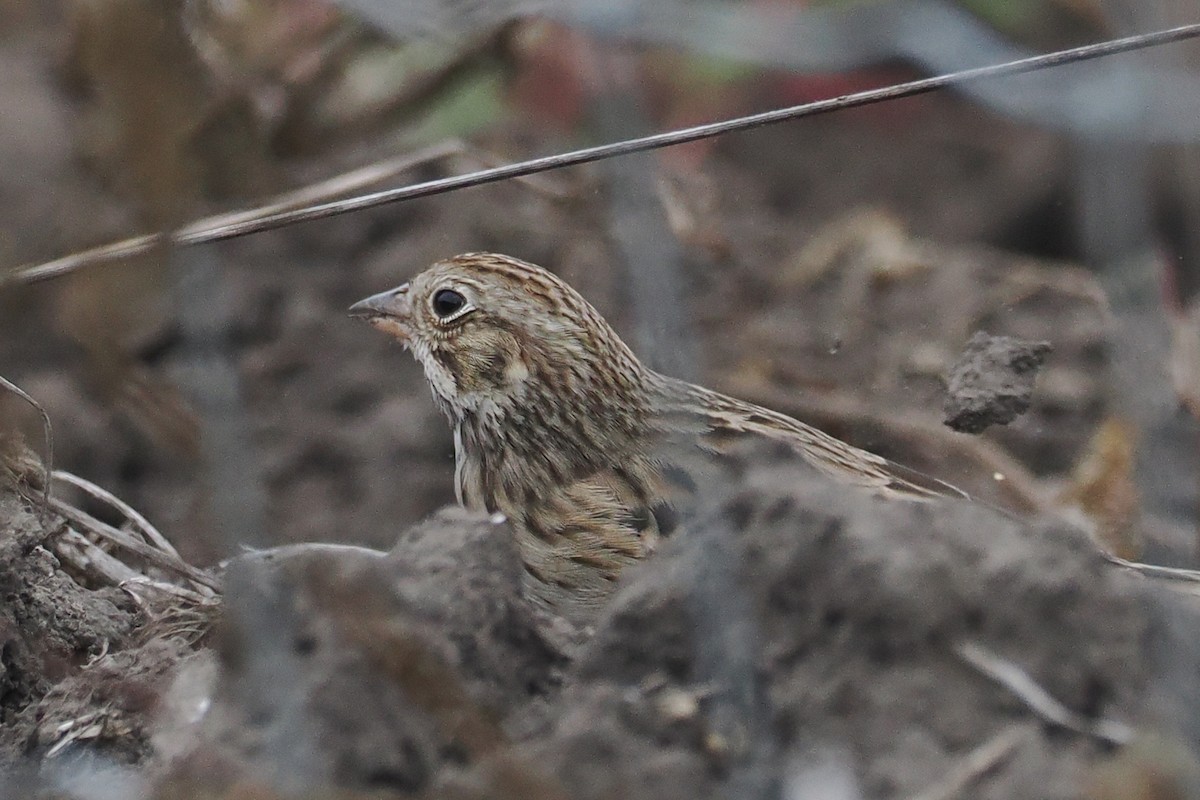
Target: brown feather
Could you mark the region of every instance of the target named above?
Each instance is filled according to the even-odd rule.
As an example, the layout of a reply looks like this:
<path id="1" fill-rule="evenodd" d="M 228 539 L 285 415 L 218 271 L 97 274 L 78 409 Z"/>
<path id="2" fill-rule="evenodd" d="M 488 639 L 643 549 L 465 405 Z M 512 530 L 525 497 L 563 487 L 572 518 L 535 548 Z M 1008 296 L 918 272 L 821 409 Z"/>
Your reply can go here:
<path id="1" fill-rule="evenodd" d="M 953 487 L 852 446 L 783 414 L 655 373 L 644 366 L 597 311 L 565 282 L 541 268 L 504 255 L 473 253 L 438 262 L 405 286 L 356 305 L 355 311 L 398 336 L 422 363 L 435 397 L 455 430 L 456 486 L 460 502 L 471 508 L 504 513 L 512 523 L 527 571 L 529 593 L 536 601 L 572 617 L 584 617 L 607 596 L 622 568 L 651 554 L 660 538 L 674 533 L 692 496 L 722 472 L 722 460 L 747 441 L 774 443 L 829 477 L 891 497 L 923 501 L 964 494 Z M 464 302 L 454 313 L 440 317 L 434 298 L 449 290 Z M 387 299 L 404 295 L 394 314 L 388 310 Z"/>

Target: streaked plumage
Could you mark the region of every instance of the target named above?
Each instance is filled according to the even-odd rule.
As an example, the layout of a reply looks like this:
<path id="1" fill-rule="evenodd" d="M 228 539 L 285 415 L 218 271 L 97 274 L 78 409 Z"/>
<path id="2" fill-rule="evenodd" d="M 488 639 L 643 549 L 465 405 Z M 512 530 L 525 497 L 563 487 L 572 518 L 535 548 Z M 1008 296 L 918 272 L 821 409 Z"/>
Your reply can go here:
<path id="1" fill-rule="evenodd" d="M 782 414 L 656 373 L 642 364 L 597 311 L 565 282 L 541 268 L 501 254 L 471 253 L 438 262 L 408 283 L 355 304 L 350 311 L 400 339 L 422 364 L 436 401 L 453 426 L 456 455 L 455 485 L 459 501 L 469 508 L 504 513 L 515 528 L 532 598 L 575 618 L 604 599 L 621 568 L 648 555 L 660 538 L 675 532 L 682 504 L 705 481 L 704 468 L 741 441 L 755 439 L 779 443 L 822 472 L 846 482 L 896 497 L 924 500 L 959 492 L 950 486 L 905 469 Z"/>

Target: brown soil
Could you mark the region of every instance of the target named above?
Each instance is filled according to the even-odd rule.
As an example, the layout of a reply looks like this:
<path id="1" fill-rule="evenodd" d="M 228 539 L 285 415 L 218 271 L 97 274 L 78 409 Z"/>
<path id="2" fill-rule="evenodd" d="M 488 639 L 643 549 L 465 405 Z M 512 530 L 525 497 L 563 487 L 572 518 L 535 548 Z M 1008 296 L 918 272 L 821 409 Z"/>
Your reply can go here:
<path id="1" fill-rule="evenodd" d="M 908 798 L 951 778 L 988 746 L 993 760 L 966 778 L 956 795 L 989 799 L 1099 797 L 1117 779 L 1168 788 L 1153 797 L 1195 797 L 1199 652 L 1195 600 L 1106 563 L 1085 536 L 1043 514 L 1050 481 L 1067 473 L 1105 412 L 1102 369 L 1107 355 L 1105 300 L 1086 271 L 1011 250 L 1057 251 L 1063 222 L 1064 144 L 941 96 L 910 102 L 893 117 L 837 116 L 727 139 L 696 176 L 693 238 L 681 234 L 706 383 L 773 406 L 1031 517 L 1028 523 L 971 503 L 890 504 L 833 486 L 767 454 L 749 454 L 680 538 L 630 574 L 592 630 L 577 630 L 528 606 L 508 528 L 452 508 L 450 437 L 415 364 L 392 343 L 343 316 L 346 306 L 451 253 L 492 248 L 552 267 L 628 333 L 630 306 L 597 175 L 554 176 L 566 199 L 511 182 L 273 232 L 214 248 L 230 321 L 227 350 L 249 424 L 242 451 L 264 488 L 268 550 L 238 557 L 226 573 L 225 613 L 212 638 L 198 645 L 147 633 L 149 620 L 124 591 L 69 572 L 44 547 L 63 523 L 5 485 L 0 488 L 0 756 L 36 783 L 73 754 L 131 766 L 142 797 L 382 796 L 556 798 L 835 797 Z M 215 530 L 205 464 L 174 435 L 191 417 L 170 380 L 188 365 L 166 267 L 151 258 L 0 296 L 0 371 L 42 402 L 55 423 L 56 464 L 111 489 L 153 520 L 193 563 L 212 563 L 237 553 Z M 6 264 L 44 259 L 127 233 L 135 215 L 88 171 L 72 149 L 77 107 L 57 77 L 59 30 L 25 17 L 20 35 L 0 35 L 0 164 L 0 256 Z M 1025 413 L 1005 427 L 971 439 L 941 426 L 942 376 L 976 329 L 1054 345 Z M 1047 719 L 964 659 L 967 645 L 1018 668 L 1082 721 L 1083 733 Z M 309 177 L 391 153 L 387 142 L 279 170 Z M 491 144 L 511 157 L 563 148 L 522 128 L 493 133 Z M 36 442 L 36 417 L 1 397 L 0 412 Z M 1136 745 L 1122 748 L 1094 733 L 1100 721 L 1132 727 Z M 1158 546 L 1185 555 L 1194 543 L 1163 533 Z"/>
<path id="2" fill-rule="evenodd" d="M 177 763 L 171 784 L 224 792 L 266 776 L 281 787 L 325 785 L 452 797 L 511 796 L 514 784 L 540 798 L 692 798 L 764 791 L 779 781 L 814 781 L 820 759 L 831 759 L 867 797 L 907 797 L 946 778 L 973 750 L 1002 735 L 1012 742 L 993 766 L 971 782 L 970 796 L 985 798 L 1074 798 L 1112 746 L 1045 722 L 957 654 L 967 644 L 1012 663 L 1084 720 L 1108 720 L 1175 741 L 1191 741 L 1190 684 L 1177 678 L 1198 665 L 1195 648 L 1175 638 L 1196 619 L 1194 609 L 1107 564 L 1079 532 L 1052 524 L 1024 525 L 964 501 L 938 506 L 880 502 L 756 453 L 739 488 L 703 511 L 690 532 L 632 573 L 591 634 L 577 641 L 549 628 L 523 600 L 511 537 L 504 525 L 456 511 L 444 511 L 405 536 L 388 555 L 359 549 L 304 546 L 244 559 L 233 569 L 214 708 L 195 732 L 196 749 Z M 737 589 L 742 603 L 730 603 L 721 589 Z"/>

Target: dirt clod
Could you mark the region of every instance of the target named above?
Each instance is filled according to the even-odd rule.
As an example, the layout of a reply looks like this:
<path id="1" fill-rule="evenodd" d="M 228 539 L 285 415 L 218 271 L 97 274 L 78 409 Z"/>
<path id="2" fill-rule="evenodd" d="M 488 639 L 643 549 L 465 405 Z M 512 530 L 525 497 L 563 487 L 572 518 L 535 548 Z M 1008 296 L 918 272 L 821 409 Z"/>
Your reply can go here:
<path id="1" fill-rule="evenodd" d="M 146 755 L 147 685 L 177 657 L 140 649 L 134 633 L 142 617 L 127 595 L 114 587 L 94 588 L 76 580 L 48 549 L 52 538 L 61 533 L 62 519 L 41 510 L 11 488 L 0 486 L 0 615 L 0 711 L 5 721 L 0 734 L 0 762 L 11 764 L 20 756 L 46 753 L 52 748 L 81 740 L 110 758 L 131 762 Z"/>
<path id="2" fill-rule="evenodd" d="M 1052 349 L 1049 342 L 1032 342 L 1004 336 L 991 336 L 981 331 L 973 335 L 959 360 L 951 369 L 947 378 L 947 395 L 945 403 L 945 424 L 956 431 L 975 434 L 983 431 L 992 425 L 1006 425 L 1028 410 L 1037 372 Z"/>
<path id="3" fill-rule="evenodd" d="M 541 639 L 531 611 L 520 593 L 520 570 L 508 526 L 459 510 L 448 510 L 404 534 L 390 555 L 356 546 L 296 545 L 246 556 L 230 566 L 213 710 L 197 731 L 197 746 L 175 767 L 176 780 L 202 780 L 212 789 L 206 763 L 227 763 L 219 782 L 266 777 L 276 786 L 332 786 L 411 793 L 425 790 L 437 774 L 450 766 L 473 764 L 503 745 L 502 720 L 519 705 L 544 692 L 549 667 L 561 657 Z"/>
<path id="4" fill-rule="evenodd" d="M 723 706 L 696 668 L 709 655 L 692 634 L 698 625 L 687 600 L 695 574 L 688 539 L 680 540 L 638 571 L 613 603 L 575 672 L 602 685 L 625 687 L 606 696 L 594 684 L 571 688 L 593 706 L 585 717 L 564 713 L 554 746 L 565 760 L 572 741 L 595 738 L 612 725 L 624 732 L 613 741 L 647 740 L 644 752 L 629 744 L 606 766 L 628 785 L 644 787 L 630 796 L 689 797 L 696 786 L 654 795 L 649 789 L 657 757 L 681 750 L 708 779 L 700 796 L 709 796 L 741 770 L 764 769 L 777 776 L 787 763 L 814 748 L 851 753 L 865 797 L 908 796 L 931 784 L 997 731 L 1032 717 L 1012 696 L 963 664 L 954 654 L 955 644 L 971 641 L 1018 665 L 1058 700 L 1081 713 L 1143 723 L 1141 707 L 1154 670 L 1141 650 L 1152 627 L 1141 588 L 1100 560 L 1083 534 L 1051 524 L 1024 525 L 965 502 L 934 505 L 883 502 L 778 466 L 764 465 L 752 471 L 744 484 L 710 506 L 701 523 L 736 541 L 740 585 L 752 596 L 759 647 L 744 686 L 725 687 L 721 692 L 762 691 L 767 703 L 744 714 L 740 726 L 752 736 L 739 758 L 723 758 L 706 747 Z M 1080 736 L 1044 729 L 970 793 L 974 798 L 1075 797 L 1075 773 L 1103 750 Z M 667 687 L 699 697 L 700 714 L 685 728 L 655 714 L 645 686 Z"/>
<path id="5" fill-rule="evenodd" d="M 814 779 L 802 765 L 835 756 L 837 780 L 857 786 L 865 799 L 910 796 L 936 784 L 992 740 L 1011 741 L 1002 759 L 973 780 L 970 796 L 991 800 L 1077 797 L 1088 775 L 1108 758 L 1108 745 L 1042 718 L 1014 694 L 958 655 L 966 643 L 1023 672 L 1049 696 L 1083 719 L 1120 722 L 1187 750 L 1196 746 L 1190 691 L 1200 652 L 1187 644 L 1198 614 L 1186 604 L 1102 560 L 1085 534 L 1055 522 L 1021 522 L 969 502 L 913 503 L 888 501 L 835 484 L 770 452 L 741 455 L 734 479 L 709 492 L 684 532 L 626 575 L 592 630 L 563 645 L 562 631 L 524 601 L 514 540 L 506 523 L 454 507 L 401 534 L 390 553 L 345 545 L 292 545 L 242 556 L 227 568 L 215 659 L 164 643 L 119 649 L 132 623 L 114 604 L 91 605 L 90 630 L 109 630 L 118 651 L 61 679 L 27 657 L 26 694 L 9 747 L 52 749 L 65 721 L 88 734 L 67 744 L 81 754 L 97 749 L 133 764 L 167 770 L 157 795 L 233 797 L 250 785 L 284 797 L 306 792 L 372 792 L 390 796 L 675 799 L 757 795 L 782 781 Z M 67 625 L 61 637 L 83 653 L 96 644 Z M 170 736 L 148 736 L 154 721 L 174 716 Z M 25 547 L 45 533 L 26 515 L 26 529 Z M 86 589 L 58 586 L 59 598 L 88 597 Z M 26 558 L 25 568 L 46 567 L 45 559 Z"/>

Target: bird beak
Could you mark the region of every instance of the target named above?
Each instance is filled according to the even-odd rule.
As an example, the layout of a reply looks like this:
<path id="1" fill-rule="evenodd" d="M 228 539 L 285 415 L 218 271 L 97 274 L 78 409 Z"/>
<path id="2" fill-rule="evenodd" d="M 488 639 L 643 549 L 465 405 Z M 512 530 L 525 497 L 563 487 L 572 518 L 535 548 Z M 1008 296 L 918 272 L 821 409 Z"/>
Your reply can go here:
<path id="1" fill-rule="evenodd" d="M 408 340 L 407 325 L 411 317 L 412 309 L 409 294 L 409 284 L 405 283 L 398 287 L 366 298 L 352 305 L 348 310 L 349 316 L 366 320 L 374 327 L 394 336 L 402 341 Z"/>

